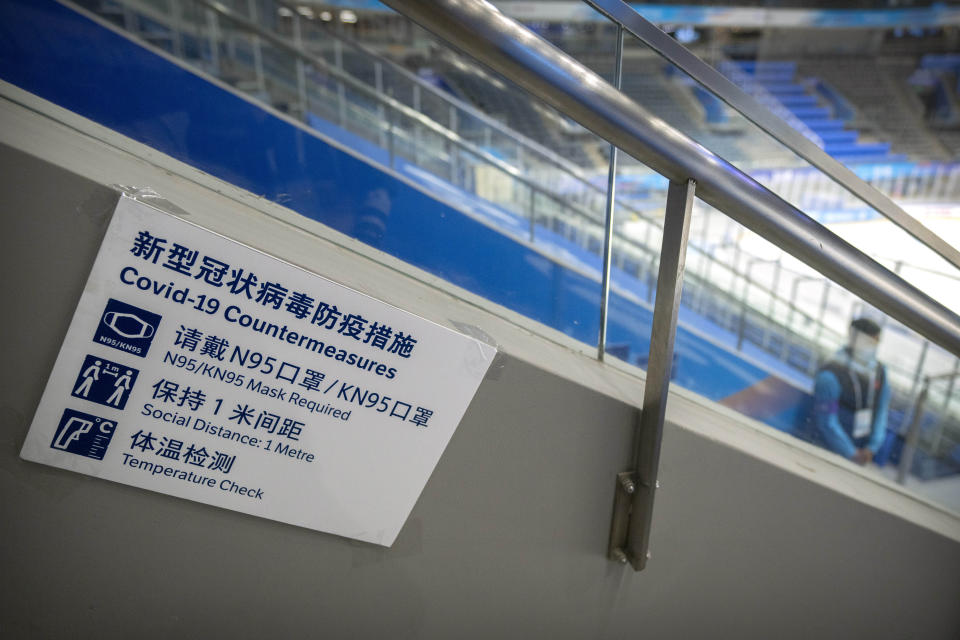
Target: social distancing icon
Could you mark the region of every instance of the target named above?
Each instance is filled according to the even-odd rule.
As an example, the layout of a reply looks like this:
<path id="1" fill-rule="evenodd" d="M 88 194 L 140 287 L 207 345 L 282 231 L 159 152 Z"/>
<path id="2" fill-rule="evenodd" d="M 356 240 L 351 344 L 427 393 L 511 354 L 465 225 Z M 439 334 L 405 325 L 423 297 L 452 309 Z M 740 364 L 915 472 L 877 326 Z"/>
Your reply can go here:
<path id="1" fill-rule="evenodd" d="M 136 381 L 139 371 L 132 367 L 111 361 L 99 356 L 86 355 L 70 395 L 106 406 L 122 410 L 125 406 Z"/>

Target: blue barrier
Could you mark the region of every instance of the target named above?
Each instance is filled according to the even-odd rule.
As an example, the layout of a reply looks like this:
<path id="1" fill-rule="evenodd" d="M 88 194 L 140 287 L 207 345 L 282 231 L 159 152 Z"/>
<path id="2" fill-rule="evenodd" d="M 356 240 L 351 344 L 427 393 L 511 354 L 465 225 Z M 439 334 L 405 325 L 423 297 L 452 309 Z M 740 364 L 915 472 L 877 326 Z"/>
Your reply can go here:
<path id="1" fill-rule="evenodd" d="M 802 120 L 806 120 L 807 118 L 815 120 L 821 120 L 830 118 L 831 114 L 828 108 L 817 106 L 798 106 L 787 108 L 795 115 Z"/>
<path id="2" fill-rule="evenodd" d="M 890 150 L 890 143 L 854 143 L 852 144 L 838 143 L 826 145 L 825 149 L 830 155 L 851 157 L 860 156 L 885 156 Z"/>
<path id="3" fill-rule="evenodd" d="M 807 86 L 793 81 L 797 68 L 795 61 L 738 61 L 737 66 L 747 73 L 820 138 L 824 145 L 824 151 L 842 162 L 850 163 L 895 160 L 890 155 L 890 144 L 881 142 L 866 144 L 857 142 L 858 132 L 845 130 L 845 122 L 853 118 L 855 114 L 852 106 L 841 94 L 819 79 L 812 79 L 814 91 L 830 106 L 822 106 L 816 95 L 809 94 Z"/>
<path id="4" fill-rule="evenodd" d="M 792 78 L 796 71 L 796 62 L 789 61 L 738 60 L 737 64 L 745 72 L 756 75 L 766 74 L 767 75 L 783 75 Z"/>
<path id="5" fill-rule="evenodd" d="M 820 133 L 826 131 L 834 131 L 844 129 L 845 123 L 840 120 L 829 118 L 810 118 L 808 119 L 804 119 L 804 124 L 819 134 Z"/>
<path id="6" fill-rule="evenodd" d="M 818 100 L 813 96 L 805 94 L 784 94 L 774 93 L 775 97 L 785 106 L 791 109 L 796 108 L 806 108 L 818 106 Z"/>
<path id="7" fill-rule="evenodd" d="M 825 145 L 834 144 L 851 144 L 856 142 L 858 138 L 858 132 L 854 130 L 831 130 L 820 134 L 820 136 Z"/>
<path id="8" fill-rule="evenodd" d="M 793 82 L 792 78 L 784 82 L 764 82 L 763 85 L 766 90 L 777 97 L 782 99 L 793 96 L 807 96 L 807 89 L 803 85 Z"/>

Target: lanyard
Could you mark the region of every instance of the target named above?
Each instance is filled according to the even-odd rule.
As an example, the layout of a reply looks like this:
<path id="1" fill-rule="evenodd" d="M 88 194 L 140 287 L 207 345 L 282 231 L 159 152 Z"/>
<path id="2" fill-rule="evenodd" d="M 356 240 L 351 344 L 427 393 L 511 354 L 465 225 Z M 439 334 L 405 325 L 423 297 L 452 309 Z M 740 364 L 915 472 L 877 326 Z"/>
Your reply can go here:
<path id="1" fill-rule="evenodd" d="M 872 369 L 869 376 L 867 394 L 867 401 L 866 405 L 861 406 L 861 401 L 863 393 L 860 383 L 860 376 L 854 374 L 852 367 L 848 366 L 847 373 L 853 387 L 855 398 L 855 410 L 859 410 L 862 408 L 872 408 L 874 400 L 876 376 L 876 368 Z"/>

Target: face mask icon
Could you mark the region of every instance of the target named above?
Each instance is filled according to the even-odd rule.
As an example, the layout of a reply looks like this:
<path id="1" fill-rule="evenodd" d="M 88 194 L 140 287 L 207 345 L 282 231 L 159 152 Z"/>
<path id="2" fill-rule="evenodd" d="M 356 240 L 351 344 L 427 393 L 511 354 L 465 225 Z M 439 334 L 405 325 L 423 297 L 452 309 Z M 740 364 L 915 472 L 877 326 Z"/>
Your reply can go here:
<path id="1" fill-rule="evenodd" d="M 128 339 L 137 339 L 150 338 L 154 332 L 154 327 L 150 324 L 144 321 L 135 315 L 129 313 L 113 312 L 112 311 L 104 314 L 102 322 L 116 333 Z"/>

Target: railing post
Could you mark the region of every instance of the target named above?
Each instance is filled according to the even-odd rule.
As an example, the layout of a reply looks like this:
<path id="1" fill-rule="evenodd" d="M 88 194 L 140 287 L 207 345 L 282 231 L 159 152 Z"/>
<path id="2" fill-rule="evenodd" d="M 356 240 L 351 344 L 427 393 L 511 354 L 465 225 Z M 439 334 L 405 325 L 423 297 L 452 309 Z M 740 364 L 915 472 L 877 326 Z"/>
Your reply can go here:
<path id="1" fill-rule="evenodd" d="M 708 255 L 711 255 L 711 250 L 709 232 L 710 221 L 712 217 L 712 208 L 702 207 L 703 214 L 702 243 L 700 249 Z M 710 274 L 713 261 L 708 259 L 704 267 L 703 276 L 704 281 L 709 282 Z"/>
<path id="2" fill-rule="evenodd" d="M 745 339 L 746 327 L 746 317 L 748 312 L 748 308 L 745 297 L 741 301 L 741 305 L 740 314 L 738 322 L 737 346 L 736 347 L 737 351 L 741 351 Z"/>
<path id="3" fill-rule="evenodd" d="M 535 222 L 536 218 L 535 214 L 536 192 L 532 185 L 529 188 L 530 193 L 529 202 L 529 240 L 532 244 L 535 240 Z"/>
<path id="4" fill-rule="evenodd" d="M 817 329 L 814 340 L 818 342 L 821 337 L 826 314 L 829 302 L 830 286 L 830 281 L 825 279 L 824 284 L 823 294 L 820 305 L 817 323 L 818 323 Z"/>
<path id="5" fill-rule="evenodd" d="M 346 129 L 346 96 L 345 85 L 343 79 L 337 79 L 338 106 L 338 125 Z M 334 65 L 336 69 L 343 71 L 343 57 L 342 44 L 339 39 L 335 39 L 333 44 L 334 58 Z"/>
<path id="6" fill-rule="evenodd" d="M 654 274 L 654 267 L 657 260 L 655 255 L 648 262 L 646 271 L 647 279 L 646 301 L 649 303 L 653 303 L 653 297 L 656 290 L 656 278 Z"/>
<path id="7" fill-rule="evenodd" d="M 944 188 L 944 192 L 947 197 L 952 197 L 957 183 L 960 176 L 960 167 L 955 166 L 952 169 L 949 177 Z"/>
<path id="8" fill-rule="evenodd" d="M 134 33 L 139 36 L 134 27 L 135 16 L 132 9 L 125 5 L 122 8 L 122 15 L 124 27 L 124 30 L 128 32 Z"/>
<path id="9" fill-rule="evenodd" d="M 252 38 L 254 63 L 255 79 L 258 91 L 261 95 L 266 93 L 266 83 L 263 62 L 262 46 L 260 37 L 254 34 Z M 259 20 L 256 0 L 248 0 L 248 11 L 251 21 L 259 24 Z"/>
<path id="10" fill-rule="evenodd" d="M 746 329 L 747 315 L 749 311 L 749 292 L 752 285 L 752 272 L 754 265 L 758 262 L 765 262 L 760 258 L 747 259 L 745 270 L 743 274 L 744 284 L 743 292 L 741 298 L 741 305 L 740 316 L 738 324 L 738 332 L 737 351 L 741 350 L 744 342 Z M 737 260 L 738 265 L 740 260 Z"/>
<path id="11" fill-rule="evenodd" d="M 939 163 L 931 182 L 930 191 L 930 196 L 932 200 L 939 200 L 945 195 L 944 191 L 945 183 L 944 178 L 945 170 L 945 166 L 943 163 Z"/>
<path id="12" fill-rule="evenodd" d="M 238 73 L 235 63 L 237 59 L 237 51 L 236 47 L 235 34 L 231 27 L 234 26 L 228 19 L 222 34 L 222 40 L 225 53 L 225 58 L 230 66 L 233 67 L 232 72 Z M 219 29 L 219 21 L 218 23 L 218 31 Z"/>
<path id="13" fill-rule="evenodd" d="M 744 281 L 743 291 L 741 295 L 742 299 L 746 300 L 748 297 L 750 288 L 752 285 L 752 273 L 754 265 L 759 262 L 764 262 L 763 258 L 751 258 L 747 260 L 743 275 Z"/>
<path id="14" fill-rule="evenodd" d="M 924 340 L 918 360 L 916 368 L 914 373 L 914 377 L 911 390 L 911 394 L 915 393 L 921 378 L 923 375 L 923 371 L 925 367 L 925 363 L 929 349 L 930 344 L 929 341 Z"/>
<path id="15" fill-rule="evenodd" d="M 295 60 L 299 106 L 299 113 L 302 121 L 307 121 L 308 104 L 306 82 L 306 72 L 303 57 L 297 56 Z M 299 50 L 303 51 L 303 44 L 301 28 L 301 18 L 299 14 L 295 12 L 293 18 L 293 30 L 294 42 Z"/>
<path id="16" fill-rule="evenodd" d="M 944 409 L 946 410 L 949 406 L 952 396 L 958 375 L 960 375 L 960 358 L 954 360 L 954 364 L 945 395 Z"/>
<path id="17" fill-rule="evenodd" d="M 217 13 L 210 9 L 206 9 L 205 13 L 206 15 L 208 30 L 208 42 L 211 53 L 211 58 L 210 60 L 213 73 L 218 76 L 220 75 L 219 38 L 219 30 Z"/>
<path id="18" fill-rule="evenodd" d="M 373 86 L 377 91 L 378 97 L 383 95 L 383 66 L 378 59 L 373 65 Z M 380 123 L 387 119 L 387 109 L 382 102 L 377 102 L 377 113 L 380 117 Z M 383 130 L 378 127 L 379 131 L 380 145 L 382 147 L 386 146 L 385 134 Z"/>
<path id="19" fill-rule="evenodd" d="M 931 451 L 934 455 L 939 450 L 945 428 L 944 423 L 950 411 L 950 402 L 958 374 L 960 374 L 960 359 L 955 359 L 953 368 L 950 374 L 941 377 L 945 377 L 949 379 L 948 385 L 944 395 L 944 400 L 940 411 L 940 415 L 931 446 Z"/>
<path id="20" fill-rule="evenodd" d="M 420 129 L 418 124 L 415 119 L 412 123 L 412 141 L 413 147 L 412 154 L 414 164 L 419 165 L 420 161 L 419 151 L 420 141 Z M 419 84 L 414 84 L 412 90 L 412 104 L 413 108 L 417 113 L 421 113 L 421 89 Z"/>
<path id="21" fill-rule="evenodd" d="M 922 421 L 930 380 L 928 378 L 924 380 L 923 386 L 914 406 L 914 410 L 910 426 L 908 430 L 897 474 L 897 482 L 905 485 L 907 476 L 912 465 L 919 438 L 920 426 Z"/>
<path id="22" fill-rule="evenodd" d="M 384 91 L 383 78 L 383 65 L 378 61 L 374 61 L 374 74 L 375 88 L 379 97 L 383 95 Z M 387 108 L 383 102 L 378 102 L 377 109 L 381 124 L 387 119 Z M 385 140 L 386 134 L 382 128 L 380 128 L 378 123 L 379 138 L 381 147 L 387 146 L 387 141 Z"/>
<path id="23" fill-rule="evenodd" d="M 457 173 L 457 153 L 456 146 L 451 139 L 449 143 L 450 151 L 450 183 L 456 185 L 457 183 L 456 179 Z M 457 136 L 457 111 L 455 105 L 450 105 L 449 110 L 449 117 L 450 131 Z"/>
<path id="24" fill-rule="evenodd" d="M 391 169 L 395 168 L 395 118 L 393 106 L 391 104 L 386 112 L 388 131 L 388 145 L 389 165 Z M 388 92 L 388 96 L 392 102 L 393 94 L 393 90 L 392 86 Z"/>
<path id="25" fill-rule="evenodd" d="M 169 0 L 168 3 L 170 15 L 171 29 L 173 33 L 172 44 L 173 55 L 180 58 L 185 58 L 185 53 L 183 45 L 182 22 L 182 10 L 180 6 L 180 0 Z"/>
<path id="26" fill-rule="evenodd" d="M 769 310 L 769 314 L 773 319 L 776 309 L 776 299 L 780 283 L 782 266 L 781 265 L 781 257 L 778 257 L 774 267 L 774 274 L 771 289 L 772 295 Z"/>
<path id="27" fill-rule="evenodd" d="M 642 570 L 650 557 L 649 547 L 655 491 L 658 487 L 657 478 L 666 407 L 673 361 L 675 337 L 695 185 L 692 179 L 683 184 L 671 181 L 668 193 L 646 380 L 642 408 L 638 424 L 632 476 L 618 479 L 618 502 L 629 505 L 630 511 L 627 517 L 622 510 L 615 510 L 608 556 L 618 562 L 629 561 L 635 570 Z M 624 491 L 630 501 L 622 498 Z"/>
<path id="28" fill-rule="evenodd" d="M 611 144 L 610 148 L 606 199 L 601 293 L 599 329 L 597 357 L 599 361 L 604 361 L 606 344 L 608 308 L 609 302 L 611 261 L 615 207 L 615 192 L 618 152 L 618 148 Z M 614 82 L 617 88 L 621 88 L 622 78 L 623 32 L 623 25 L 617 25 L 617 34 Z"/>

